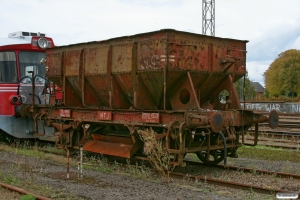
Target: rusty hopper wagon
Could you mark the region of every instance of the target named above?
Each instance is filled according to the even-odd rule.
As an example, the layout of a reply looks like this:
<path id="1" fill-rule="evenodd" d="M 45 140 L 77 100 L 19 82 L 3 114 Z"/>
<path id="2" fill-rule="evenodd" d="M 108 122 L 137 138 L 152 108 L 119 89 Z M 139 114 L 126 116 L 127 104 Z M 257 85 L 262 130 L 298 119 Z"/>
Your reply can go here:
<path id="1" fill-rule="evenodd" d="M 23 104 L 20 110 L 23 116 L 33 117 L 36 125 L 35 132 L 40 135 L 45 134 L 44 125 L 54 127 L 57 145 L 75 149 L 82 145 L 84 150 L 101 154 L 127 158 L 143 154 L 146 148 L 139 135 L 140 130 L 155 134 L 156 139 L 162 141 L 163 145 L 173 157 L 173 161 L 180 166 L 184 166 L 183 158 L 188 153 L 196 153 L 201 161 L 208 164 L 216 164 L 222 161 L 227 156 L 236 157 L 236 149 L 243 145 L 239 140 L 241 134 L 251 126 L 261 122 L 269 122 L 271 127 L 277 127 L 278 114 L 272 111 L 268 117 L 249 110 L 242 110 L 233 82 L 243 77 L 246 72 L 246 45 L 247 41 L 214 37 L 168 29 L 158 31 L 100 41 L 76 44 L 48 49 L 46 53 L 47 78 L 63 90 L 63 100 L 58 102 L 55 98 L 54 89 L 49 90 L 52 94 L 48 95 L 48 104 L 37 104 L 27 105 Z"/>

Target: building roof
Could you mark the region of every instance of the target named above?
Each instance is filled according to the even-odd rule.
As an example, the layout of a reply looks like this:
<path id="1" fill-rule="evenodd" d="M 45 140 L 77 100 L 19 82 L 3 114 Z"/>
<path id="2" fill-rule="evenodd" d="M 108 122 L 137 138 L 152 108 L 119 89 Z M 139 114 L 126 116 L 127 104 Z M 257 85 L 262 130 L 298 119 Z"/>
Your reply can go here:
<path id="1" fill-rule="evenodd" d="M 264 87 L 258 82 L 252 82 L 251 80 L 251 84 L 255 89 L 255 91 L 259 93 L 263 93 L 264 91 Z"/>

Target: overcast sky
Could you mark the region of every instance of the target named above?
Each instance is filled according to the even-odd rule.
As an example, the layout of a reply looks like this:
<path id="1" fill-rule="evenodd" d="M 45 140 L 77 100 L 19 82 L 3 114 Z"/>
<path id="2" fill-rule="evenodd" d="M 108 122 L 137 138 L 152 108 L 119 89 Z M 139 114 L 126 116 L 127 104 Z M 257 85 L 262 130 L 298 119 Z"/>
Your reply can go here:
<path id="1" fill-rule="evenodd" d="M 8 33 L 18 31 L 39 32 L 44 33 L 53 38 L 56 45 L 66 45 L 76 43 L 100 40 L 169 28 L 202 34 L 202 0 L 26 0 L 0 0 L 0 38 L 6 38 Z M 300 49 L 300 0 L 215 0 L 215 36 L 219 37 L 248 40 L 247 49 L 247 67 L 250 80 L 259 82 L 264 84 L 263 74 L 278 55 L 288 49 Z"/>

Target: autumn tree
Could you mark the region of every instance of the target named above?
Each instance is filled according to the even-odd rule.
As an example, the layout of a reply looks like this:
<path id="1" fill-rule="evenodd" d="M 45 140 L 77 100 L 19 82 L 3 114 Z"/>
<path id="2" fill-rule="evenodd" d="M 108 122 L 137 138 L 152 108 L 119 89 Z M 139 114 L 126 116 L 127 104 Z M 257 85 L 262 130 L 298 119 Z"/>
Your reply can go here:
<path id="1" fill-rule="evenodd" d="M 266 72 L 264 73 L 265 85 L 271 96 L 276 96 L 283 95 L 293 97 L 297 96 L 297 94 L 300 94 L 300 83 L 299 79 L 300 73 L 300 50 L 291 49 L 279 54 L 277 58 L 273 61 Z"/>
<path id="2" fill-rule="evenodd" d="M 256 93 L 255 89 L 251 84 L 251 82 L 249 78 L 248 77 L 248 73 L 246 70 L 245 81 L 245 90 L 243 89 L 244 85 L 244 78 L 239 79 L 239 80 L 234 83 L 239 99 L 243 100 L 243 95 L 245 95 L 245 99 L 254 99 L 256 97 Z M 245 94 L 242 93 L 246 92 L 245 93 Z"/>

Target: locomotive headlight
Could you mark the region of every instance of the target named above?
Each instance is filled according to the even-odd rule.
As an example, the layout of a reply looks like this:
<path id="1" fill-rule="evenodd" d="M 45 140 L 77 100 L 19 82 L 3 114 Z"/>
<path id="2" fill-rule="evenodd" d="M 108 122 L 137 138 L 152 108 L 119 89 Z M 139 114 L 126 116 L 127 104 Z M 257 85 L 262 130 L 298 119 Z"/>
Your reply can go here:
<path id="1" fill-rule="evenodd" d="M 48 43 L 46 39 L 44 38 L 39 38 L 38 41 L 38 46 L 43 49 L 45 49 L 47 47 L 47 43 Z"/>

